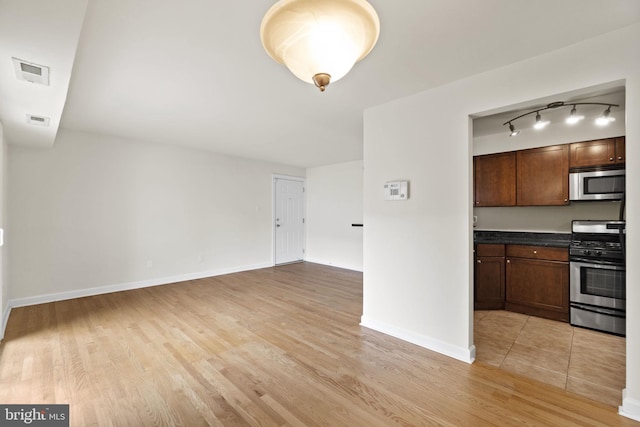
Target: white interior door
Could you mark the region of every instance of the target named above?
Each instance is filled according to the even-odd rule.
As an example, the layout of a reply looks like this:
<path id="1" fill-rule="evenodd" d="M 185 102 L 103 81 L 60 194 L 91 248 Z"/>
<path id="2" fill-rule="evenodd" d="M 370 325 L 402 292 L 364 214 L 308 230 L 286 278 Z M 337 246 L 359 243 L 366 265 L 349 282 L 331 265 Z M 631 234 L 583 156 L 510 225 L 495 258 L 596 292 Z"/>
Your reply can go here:
<path id="1" fill-rule="evenodd" d="M 275 182 L 275 215 L 274 219 L 275 251 L 275 265 L 280 264 L 301 261 L 304 259 L 304 185 L 304 181 L 300 180 L 281 178 L 274 178 Z"/>

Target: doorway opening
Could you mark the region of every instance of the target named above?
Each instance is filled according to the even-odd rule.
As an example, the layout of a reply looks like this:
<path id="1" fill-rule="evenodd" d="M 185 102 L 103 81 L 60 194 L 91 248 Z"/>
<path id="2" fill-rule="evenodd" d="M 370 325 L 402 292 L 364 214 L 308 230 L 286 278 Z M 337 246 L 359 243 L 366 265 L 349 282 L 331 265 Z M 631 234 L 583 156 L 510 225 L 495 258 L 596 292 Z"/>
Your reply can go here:
<path id="1" fill-rule="evenodd" d="M 304 261 L 305 253 L 305 178 L 274 175 L 273 180 L 274 207 L 273 220 L 274 265 L 284 264 Z"/>
<path id="2" fill-rule="evenodd" d="M 557 386 L 613 406 L 621 404 L 621 392 L 625 385 L 626 354 L 625 338 L 573 326 L 569 322 L 571 296 L 568 288 L 569 250 L 573 220 L 618 220 L 620 201 L 571 202 L 565 195 L 558 204 L 531 202 L 531 198 L 523 198 L 516 193 L 529 190 L 539 181 L 530 180 L 527 187 L 518 185 L 533 175 L 531 166 L 524 164 L 527 158 L 552 159 L 553 147 L 619 139 L 625 135 L 625 83 L 619 81 L 567 93 L 551 96 L 473 116 L 473 205 L 472 219 L 474 247 L 472 293 L 473 344 L 476 350 L 476 361 Z M 596 116 L 602 113 L 602 107 L 582 108 L 583 121 L 568 126 L 569 109 L 548 110 L 544 119 L 550 122 L 545 129 L 533 129 L 534 121 L 524 117 L 517 122 L 518 136 L 510 136 L 509 121 L 527 112 L 558 101 L 573 102 L 600 102 L 618 104 L 616 121 L 606 128 L 593 126 Z M 570 165 L 566 163 L 562 172 L 564 189 L 558 184 L 558 191 L 568 190 L 568 169 Z M 504 183 L 511 183 L 508 172 L 513 173 L 513 186 L 486 181 L 498 177 Z M 557 155 L 558 164 L 570 159 L 570 146 L 566 154 Z M 547 176 L 553 175 L 555 162 L 544 167 Z M 499 177 L 495 170 L 506 172 Z"/>

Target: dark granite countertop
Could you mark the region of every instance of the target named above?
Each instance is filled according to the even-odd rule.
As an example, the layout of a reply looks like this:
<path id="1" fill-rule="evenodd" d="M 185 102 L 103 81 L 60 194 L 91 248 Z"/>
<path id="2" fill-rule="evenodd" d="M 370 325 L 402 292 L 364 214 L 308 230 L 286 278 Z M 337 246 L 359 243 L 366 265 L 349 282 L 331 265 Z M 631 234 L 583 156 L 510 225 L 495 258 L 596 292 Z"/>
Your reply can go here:
<path id="1" fill-rule="evenodd" d="M 509 244 L 528 245 L 552 247 L 561 247 L 568 248 L 571 240 L 571 233 L 552 233 L 530 232 L 494 231 L 475 230 L 474 233 L 474 243 L 497 244 Z"/>

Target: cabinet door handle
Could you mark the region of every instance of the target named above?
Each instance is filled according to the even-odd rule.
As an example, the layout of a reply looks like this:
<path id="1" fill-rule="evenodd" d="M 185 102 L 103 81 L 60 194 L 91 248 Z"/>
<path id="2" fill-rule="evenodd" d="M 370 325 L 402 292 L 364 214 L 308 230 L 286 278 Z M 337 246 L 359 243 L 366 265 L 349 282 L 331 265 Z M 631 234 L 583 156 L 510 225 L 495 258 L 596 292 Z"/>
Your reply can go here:
<path id="1" fill-rule="evenodd" d="M 534 250 L 533 253 L 536 254 L 537 254 L 537 250 Z"/>
<path id="2" fill-rule="evenodd" d="M 622 156 L 620 156 L 619 155 L 618 160 L 622 160 Z"/>
<path id="3" fill-rule="evenodd" d="M 508 259 L 505 261 L 508 263 L 510 263 L 510 260 Z"/>
<path id="4" fill-rule="evenodd" d="M 481 264 L 481 260 L 477 260 L 477 263 L 480 264 Z"/>
<path id="5" fill-rule="evenodd" d="M 611 156 L 609 160 L 612 161 L 615 159 L 612 157 Z"/>

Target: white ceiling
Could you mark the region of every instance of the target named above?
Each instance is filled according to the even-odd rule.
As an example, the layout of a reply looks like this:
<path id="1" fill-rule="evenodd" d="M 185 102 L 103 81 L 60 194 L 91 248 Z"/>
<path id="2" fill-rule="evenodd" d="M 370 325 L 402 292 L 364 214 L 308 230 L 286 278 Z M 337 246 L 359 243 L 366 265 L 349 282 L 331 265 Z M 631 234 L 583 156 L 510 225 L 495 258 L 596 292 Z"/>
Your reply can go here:
<path id="1" fill-rule="evenodd" d="M 261 46 L 259 35 L 260 20 L 275 0 L 232 1 L 200 0 L 167 1 L 119 0 L 0 0 L 0 117 L 9 143 L 51 147 L 59 127 L 144 141 L 198 147 L 232 155 L 261 159 L 306 167 L 362 159 L 363 109 L 429 88 L 554 50 L 640 21 L 640 0 L 369 0 L 380 16 L 381 34 L 375 49 L 344 78 L 323 93 L 294 77 L 287 69 L 271 60 Z M 16 80 L 10 58 L 15 57 L 51 67 L 51 86 L 40 87 Z M 52 124 L 47 130 L 26 124 L 25 114 L 50 115 Z"/>

